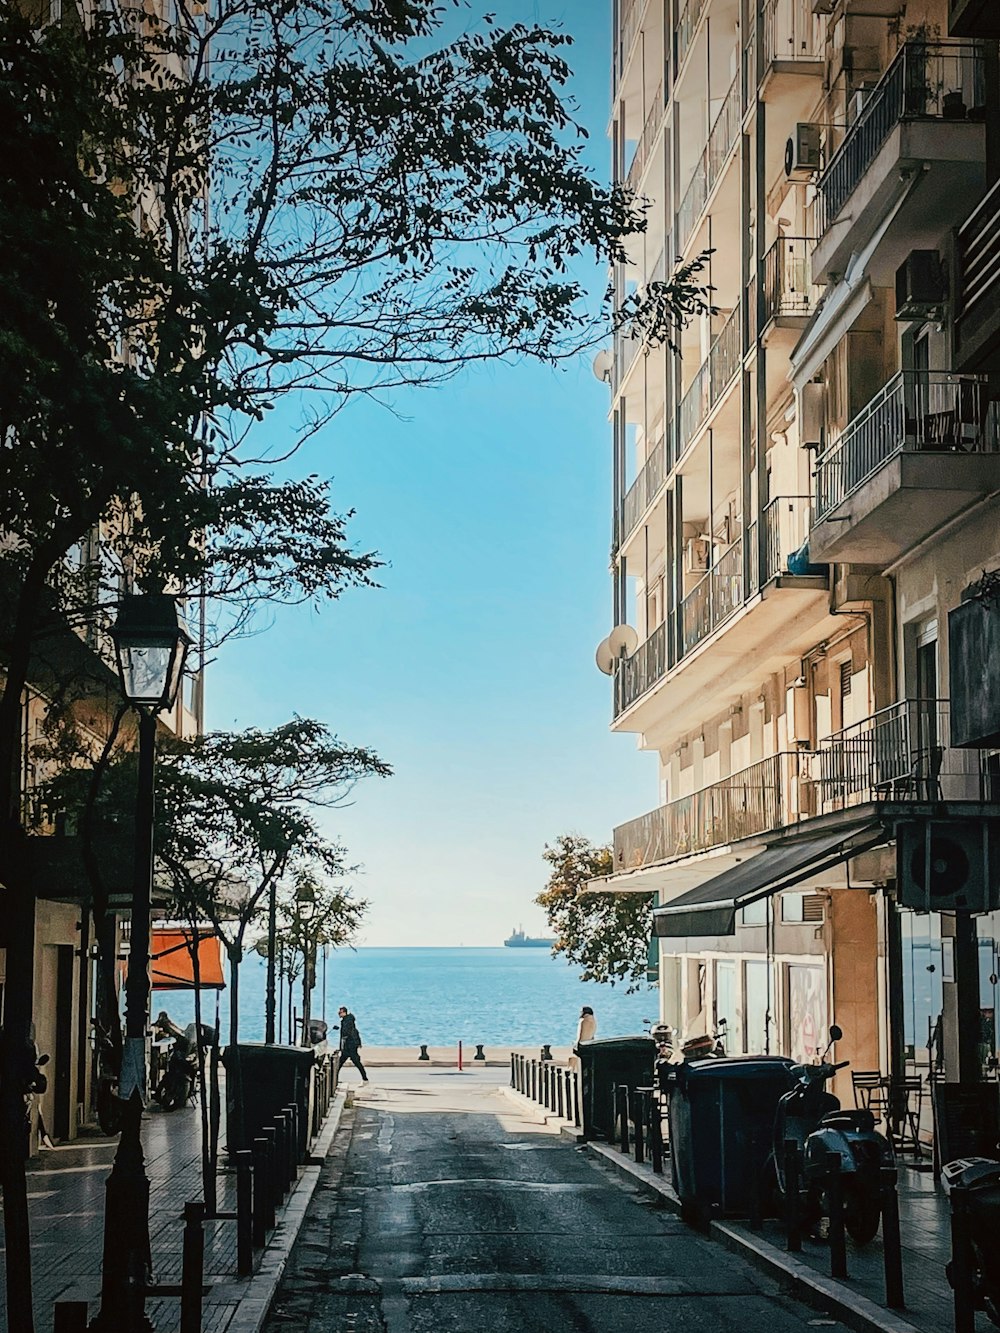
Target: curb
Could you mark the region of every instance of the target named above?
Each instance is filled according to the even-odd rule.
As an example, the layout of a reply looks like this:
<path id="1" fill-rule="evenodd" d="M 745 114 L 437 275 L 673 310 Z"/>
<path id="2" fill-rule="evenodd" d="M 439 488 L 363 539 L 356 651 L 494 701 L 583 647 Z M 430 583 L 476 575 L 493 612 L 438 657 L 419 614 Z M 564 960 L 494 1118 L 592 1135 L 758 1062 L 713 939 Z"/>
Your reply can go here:
<path id="1" fill-rule="evenodd" d="M 783 1287 L 807 1304 L 819 1310 L 832 1313 L 857 1333 L 920 1333 L 897 1312 L 886 1309 L 837 1281 L 817 1272 L 805 1263 L 759 1237 L 749 1237 L 723 1221 L 712 1220 L 708 1229 L 709 1236 L 780 1282 Z M 585 1143 L 585 1150 L 650 1196 L 654 1197 L 673 1213 L 682 1214 L 681 1201 L 664 1178 L 655 1175 L 649 1167 L 641 1166 L 608 1145 L 590 1140 Z"/>
<path id="2" fill-rule="evenodd" d="M 538 1104 L 509 1085 L 500 1085 L 499 1091 L 521 1109 L 531 1113 L 534 1119 L 545 1125 L 553 1124 L 559 1127 L 560 1136 L 578 1145 L 586 1141 L 581 1129 Z"/>
<path id="3" fill-rule="evenodd" d="M 259 1266 L 244 1288 L 236 1310 L 227 1327 L 227 1333 L 259 1333 L 268 1315 L 289 1256 L 298 1236 L 306 1212 L 319 1180 L 322 1167 L 337 1132 L 346 1102 L 346 1089 L 341 1087 L 336 1090 L 323 1128 L 293 1190 L 278 1215 L 277 1225 L 260 1257 Z"/>

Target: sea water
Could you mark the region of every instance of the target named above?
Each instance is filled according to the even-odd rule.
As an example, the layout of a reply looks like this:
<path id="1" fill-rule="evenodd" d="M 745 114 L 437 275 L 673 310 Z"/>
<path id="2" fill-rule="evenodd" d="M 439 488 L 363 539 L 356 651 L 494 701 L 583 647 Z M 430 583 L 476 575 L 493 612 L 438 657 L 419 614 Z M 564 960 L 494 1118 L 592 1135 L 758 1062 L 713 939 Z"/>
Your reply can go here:
<path id="1" fill-rule="evenodd" d="M 544 948 L 365 948 L 335 951 L 317 964 L 317 983 L 311 1000 L 314 1017 L 324 1016 L 332 1024 L 341 1003 L 355 1014 L 366 1046 L 452 1045 L 459 1042 L 497 1047 L 540 1044 L 569 1045 L 574 1039 L 581 1005 L 593 1007 L 600 1037 L 642 1032 L 644 1019 L 656 1016 L 658 995 L 644 983 L 640 992 L 628 994 L 625 986 L 580 981 L 578 969 Z M 266 964 L 254 953 L 246 958 L 240 969 L 240 1037 L 257 1042 L 264 1037 Z M 152 993 L 153 1014 L 165 1008 L 176 1022 L 187 1023 L 194 1016 L 191 992 Z M 222 1034 L 228 1034 L 228 988 L 219 995 Z M 214 1022 L 215 995 L 203 994 L 203 1019 Z M 301 979 L 292 986 L 292 1007 L 301 1013 Z M 288 988 L 282 996 L 287 1033 Z"/>

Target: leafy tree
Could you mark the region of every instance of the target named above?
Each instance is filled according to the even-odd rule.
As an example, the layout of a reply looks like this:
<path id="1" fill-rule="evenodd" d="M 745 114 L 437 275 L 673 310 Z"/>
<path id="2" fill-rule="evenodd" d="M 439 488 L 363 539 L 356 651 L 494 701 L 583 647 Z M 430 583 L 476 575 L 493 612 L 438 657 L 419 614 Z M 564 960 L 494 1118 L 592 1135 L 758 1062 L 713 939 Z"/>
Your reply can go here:
<path id="1" fill-rule="evenodd" d="M 547 885 L 535 900 L 546 912 L 550 929 L 556 934 L 555 954 L 563 954 L 570 963 L 581 966 L 581 979 L 610 983 L 625 982 L 630 993 L 645 985 L 653 894 L 645 893 L 584 892 L 588 881 L 613 873 L 612 848 L 595 846 L 578 834 L 563 834 L 544 849 L 543 858 L 551 868 Z"/>

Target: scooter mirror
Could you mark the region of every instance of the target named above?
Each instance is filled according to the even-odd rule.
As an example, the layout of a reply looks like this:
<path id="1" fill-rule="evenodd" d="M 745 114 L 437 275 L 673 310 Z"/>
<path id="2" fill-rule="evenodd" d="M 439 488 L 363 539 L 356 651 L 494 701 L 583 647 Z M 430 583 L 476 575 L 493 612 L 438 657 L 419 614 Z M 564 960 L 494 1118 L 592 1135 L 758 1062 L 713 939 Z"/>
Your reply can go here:
<path id="1" fill-rule="evenodd" d="M 843 1037 L 843 1031 L 838 1025 L 834 1024 L 829 1027 L 829 1034 L 831 1042 L 835 1042 L 841 1040 Z"/>

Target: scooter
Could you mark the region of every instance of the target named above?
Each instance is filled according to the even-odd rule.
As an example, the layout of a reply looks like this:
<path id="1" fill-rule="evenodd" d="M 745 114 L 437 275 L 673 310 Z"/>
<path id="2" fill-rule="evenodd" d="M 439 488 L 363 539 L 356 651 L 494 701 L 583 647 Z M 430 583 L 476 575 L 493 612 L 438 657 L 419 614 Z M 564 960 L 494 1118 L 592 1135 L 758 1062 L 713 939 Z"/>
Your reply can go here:
<path id="1" fill-rule="evenodd" d="M 1000 1326 L 1000 1247 L 997 1243 L 997 1236 L 1000 1231 L 1000 1161 L 976 1157 L 951 1161 L 942 1168 L 941 1183 L 948 1196 L 956 1185 L 969 1190 L 969 1202 L 973 1259 L 973 1292 L 976 1307 L 984 1311 L 995 1325 Z M 952 1265 L 949 1261 L 946 1269 L 949 1282 L 954 1286 Z"/>
<path id="2" fill-rule="evenodd" d="M 828 1063 L 826 1057 L 832 1044 L 842 1038 L 843 1031 L 836 1024 L 830 1027 L 830 1042 L 817 1064 L 792 1066 L 789 1072 L 795 1083 L 781 1098 L 776 1109 L 773 1134 L 773 1159 L 777 1189 L 783 1200 L 786 1193 L 785 1166 L 785 1142 L 792 1139 L 799 1144 L 804 1180 L 803 1221 L 814 1230 L 829 1213 L 827 1160 L 830 1153 L 838 1155 L 843 1183 L 845 1228 L 857 1245 L 868 1243 L 877 1233 L 880 1220 L 880 1168 L 893 1164 L 893 1150 L 887 1139 L 876 1131 L 874 1116 L 870 1110 L 842 1110 L 838 1099 L 824 1089 L 826 1083 L 851 1062 Z"/>
<path id="3" fill-rule="evenodd" d="M 726 1054 L 727 1022 L 726 1018 L 720 1018 L 714 1032 L 697 1037 L 690 1038 L 684 1042 L 681 1048 L 682 1057 L 686 1061 L 702 1059 L 724 1058 Z"/>
<path id="4" fill-rule="evenodd" d="M 182 1029 L 172 1021 L 164 1011 L 156 1019 L 156 1030 L 173 1037 L 166 1068 L 153 1093 L 155 1099 L 164 1111 L 172 1111 L 185 1105 L 193 1097 L 197 1087 L 199 1072 L 196 1029 L 194 1024 L 190 1024 L 187 1029 Z"/>

